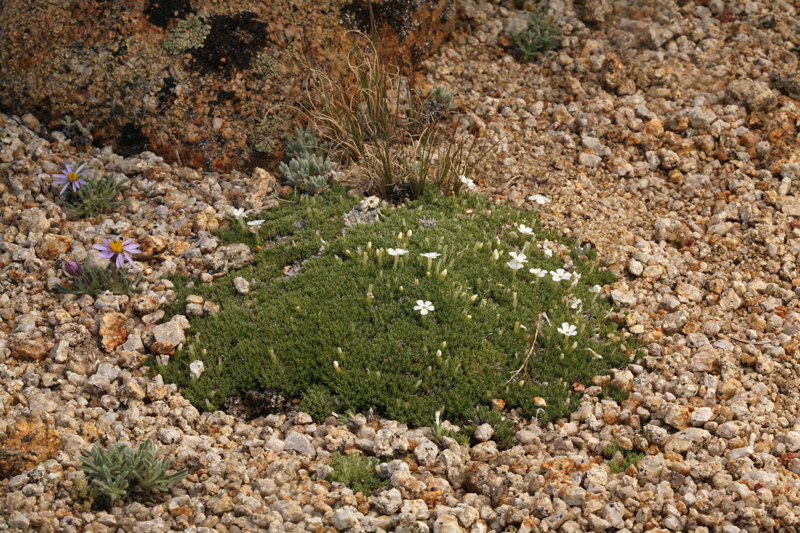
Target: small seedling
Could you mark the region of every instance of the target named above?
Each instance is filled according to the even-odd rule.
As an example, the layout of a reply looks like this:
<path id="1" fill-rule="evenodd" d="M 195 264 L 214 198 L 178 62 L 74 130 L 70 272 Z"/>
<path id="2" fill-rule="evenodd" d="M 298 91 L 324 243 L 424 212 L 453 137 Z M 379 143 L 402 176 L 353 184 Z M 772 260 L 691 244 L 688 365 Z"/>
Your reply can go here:
<path id="1" fill-rule="evenodd" d="M 355 492 L 360 492 L 366 495 L 382 486 L 383 482 L 375 471 L 376 460 L 356 454 L 342 455 L 337 452 L 332 456 L 330 464 L 333 470 L 327 477 L 328 481 L 342 483 Z"/>
<path id="2" fill-rule="evenodd" d="M 432 435 L 436 439 L 436 443 L 441 447 L 444 446 L 443 437 L 453 438 L 460 445 L 464 447 L 469 447 L 470 443 L 470 435 L 464 431 L 455 431 L 457 430 L 443 428 L 439 418 L 441 413 L 437 411 L 435 421 L 431 428 Z"/>
<path id="3" fill-rule="evenodd" d="M 493 439 L 496 443 L 499 449 L 507 449 L 514 446 L 514 442 L 515 432 L 512 423 L 504 418 L 499 412 L 484 405 L 478 407 L 476 414 L 461 430 L 467 435 L 472 436 L 481 424 L 488 423 L 493 427 L 494 431 Z"/>
<path id="4" fill-rule="evenodd" d="M 85 136 L 89 136 L 94 123 L 89 122 L 85 127 L 80 120 L 73 121 L 70 115 L 65 115 L 61 122 L 61 124 L 65 127 L 64 134 L 74 134 L 74 130 L 77 130 L 81 135 Z"/>
<path id="5" fill-rule="evenodd" d="M 344 424 L 345 426 L 349 426 L 352 419 L 356 416 L 356 412 L 351 408 L 346 411 L 345 413 L 336 415 L 338 420 Z"/>
<path id="6" fill-rule="evenodd" d="M 436 85 L 431 91 L 423 106 L 424 117 L 427 122 L 435 122 L 441 119 L 447 112 L 452 110 L 456 107 L 453 101 L 454 96 L 454 92 L 445 87 Z"/>
<path id="7" fill-rule="evenodd" d="M 302 399 L 301 406 L 303 412 L 308 413 L 314 420 L 323 421 L 336 409 L 337 403 L 337 398 L 325 387 L 317 385 L 312 385 L 306 392 Z M 343 417 L 340 414 L 340 419 Z"/>
<path id="8" fill-rule="evenodd" d="M 603 455 L 608 460 L 607 464 L 612 474 L 616 474 L 624 472 L 628 467 L 637 463 L 646 455 L 642 452 L 630 450 L 630 451 L 621 449 L 616 439 L 603 448 Z"/>
<path id="9" fill-rule="evenodd" d="M 508 36 L 514 43 L 519 58 L 525 61 L 531 61 L 536 59 L 543 53 L 550 50 L 556 50 L 562 46 L 560 41 L 561 33 L 560 29 L 546 20 L 544 12 L 541 9 L 530 13 L 529 23 L 526 28 L 517 30 L 509 30 Z"/>
<path id="10" fill-rule="evenodd" d="M 72 489 L 70 492 L 70 498 L 75 502 L 92 505 L 91 504 L 100 494 L 99 490 L 93 486 L 85 479 L 76 479 Z"/>

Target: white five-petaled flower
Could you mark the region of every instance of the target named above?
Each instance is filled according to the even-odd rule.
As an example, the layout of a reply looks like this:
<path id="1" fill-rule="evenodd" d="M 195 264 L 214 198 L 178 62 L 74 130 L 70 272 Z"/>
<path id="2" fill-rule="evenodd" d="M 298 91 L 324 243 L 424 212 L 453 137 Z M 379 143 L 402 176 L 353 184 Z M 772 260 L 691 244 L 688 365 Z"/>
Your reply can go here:
<path id="1" fill-rule="evenodd" d="M 550 274 L 552 275 L 553 281 L 558 282 L 570 279 L 571 273 L 564 271 L 564 269 L 558 269 L 555 271 L 551 271 Z"/>
<path id="2" fill-rule="evenodd" d="M 570 299 L 569 304 L 571 309 L 578 309 L 578 307 L 582 304 L 582 300 L 578 298 L 572 297 L 574 298 Z"/>
<path id="3" fill-rule="evenodd" d="M 532 268 L 528 271 L 532 274 L 541 278 L 545 276 L 549 273 L 547 272 L 549 271 L 538 268 Z"/>
<path id="4" fill-rule="evenodd" d="M 550 202 L 550 200 L 544 196 L 540 194 L 536 194 L 529 197 L 528 200 L 536 203 L 540 205 L 543 205 L 549 202 Z"/>
<path id="5" fill-rule="evenodd" d="M 395 248 L 388 248 L 387 251 L 388 254 L 395 257 L 404 255 L 404 254 L 408 253 L 408 251 L 400 248 L 393 249 Z"/>
<path id="6" fill-rule="evenodd" d="M 569 322 L 563 322 L 561 327 L 557 329 L 558 332 L 563 334 L 568 337 L 577 335 L 577 327 L 568 323 Z"/>
<path id="7" fill-rule="evenodd" d="M 595 294 L 599 294 L 601 292 L 602 288 L 600 285 L 595 285 L 589 289 L 589 291 Z"/>
<path id="8" fill-rule="evenodd" d="M 528 227 L 523 224 L 518 225 L 518 229 L 522 234 L 527 235 L 532 235 L 534 234 L 532 228 Z"/>
<path id="9" fill-rule="evenodd" d="M 246 223 L 250 226 L 259 226 L 265 222 L 264 220 L 252 220 L 254 221 L 249 221 Z"/>
<path id="10" fill-rule="evenodd" d="M 552 249 L 545 249 L 544 252 L 547 257 L 552 257 L 553 251 Z"/>
<path id="11" fill-rule="evenodd" d="M 522 268 L 527 261 L 527 256 L 524 254 L 519 254 L 515 252 L 508 252 L 512 259 L 506 264 L 515 271 Z"/>
<path id="12" fill-rule="evenodd" d="M 245 213 L 245 209 L 243 208 L 237 208 L 232 210 L 232 214 L 235 218 L 239 218 L 243 217 Z"/>
<path id="13" fill-rule="evenodd" d="M 416 300 L 417 305 L 413 309 L 420 311 L 421 315 L 427 315 L 429 311 L 434 311 L 434 307 L 430 301 Z"/>
<path id="14" fill-rule="evenodd" d="M 468 178 L 464 175 L 459 176 L 461 182 L 466 185 L 469 189 L 474 189 L 475 185 L 473 180 Z"/>
<path id="15" fill-rule="evenodd" d="M 431 253 L 427 253 L 419 254 L 423 257 L 425 257 L 429 259 L 434 259 L 438 258 L 441 254 L 434 252 L 429 252 Z"/>

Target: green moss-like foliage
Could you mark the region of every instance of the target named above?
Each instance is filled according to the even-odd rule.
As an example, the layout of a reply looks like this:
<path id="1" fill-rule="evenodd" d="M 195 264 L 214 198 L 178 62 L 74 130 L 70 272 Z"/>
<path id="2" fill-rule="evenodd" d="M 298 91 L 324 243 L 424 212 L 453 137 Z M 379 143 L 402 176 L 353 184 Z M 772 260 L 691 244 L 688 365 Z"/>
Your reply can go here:
<path id="1" fill-rule="evenodd" d="M 166 316 L 181 312 L 187 294 L 197 294 L 222 306 L 217 316 L 191 319 L 193 340 L 161 370 L 166 380 L 179 384 L 187 398 L 201 410 L 221 408 L 228 396 L 260 386 L 303 399 L 319 420 L 335 403 L 337 411 L 374 409 L 377 414 L 417 426 L 428 425 L 438 409 L 444 418 L 460 423 L 474 419 L 477 406 L 502 397 L 508 408 L 521 407 L 524 416 L 550 419 L 567 415 L 577 406 L 579 397 L 571 395 L 569 386 L 628 363 L 637 348 L 632 339 L 620 340 L 616 325 L 603 319 L 612 306 L 589 290 L 594 284 L 605 285 L 614 275 L 598 268 L 592 251 L 574 264 L 581 279 L 557 282 L 528 273 L 528 267 L 559 270 L 570 257 L 572 242 L 542 231 L 534 214 L 495 206 L 478 195 L 445 198 L 431 195 L 398 208 L 384 208 L 379 222 L 343 230 L 342 216 L 357 203 L 336 187 L 321 197 L 299 199 L 297 203 L 262 213 L 261 246 L 252 265 L 214 281 L 213 285 L 186 288 L 186 279 L 173 279 L 179 297 Z M 219 236 L 223 241 L 256 244 L 255 237 L 235 223 Z M 529 261 L 514 277 L 507 264 L 510 252 L 524 249 Z M 198 380 L 190 380 L 188 366 L 196 357 L 204 361 L 206 370 Z M 251 282 L 248 296 L 237 294 L 231 281 L 240 275 Z M 430 301 L 436 310 L 424 316 L 414 308 L 417 300 Z M 577 326 L 577 334 L 568 338 L 556 330 L 564 321 Z M 402 248 L 410 251 L 395 265 L 387 249 Z M 519 235 L 519 224 L 534 227 L 536 236 Z M 441 253 L 431 264 L 420 253 Z M 538 408 L 533 399 L 542 396 L 548 405 Z M 289 268 L 300 269 L 295 276 L 282 275 Z M 542 313 L 536 346 L 531 346 Z M 550 258 L 544 253 L 547 246 L 555 250 Z"/>
<path id="2" fill-rule="evenodd" d="M 355 493 L 360 492 L 366 495 L 382 486 L 384 484 L 378 475 L 375 471 L 376 460 L 355 454 L 347 455 L 342 455 L 337 452 L 332 457 L 329 465 L 334 469 L 327 477 L 327 481 L 343 483 Z"/>
<path id="3" fill-rule="evenodd" d="M 206 16 L 192 14 L 185 19 L 179 22 L 174 32 L 164 39 L 162 45 L 171 55 L 179 55 L 190 49 L 202 47 L 205 40 L 211 30 L 211 26 L 207 22 Z"/>
<path id="4" fill-rule="evenodd" d="M 495 432 L 492 438 L 501 450 L 511 448 L 515 443 L 514 438 L 516 433 L 511 422 L 507 420 L 498 412 L 486 406 L 479 406 L 474 416 L 470 419 L 466 425 L 460 428 L 460 432 L 472 439 L 478 426 L 488 422 L 493 428 Z"/>
<path id="5" fill-rule="evenodd" d="M 321 385 L 311 385 L 305 392 L 302 398 L 301 407 L 302 411 L 308 414 L 315 420 L 322 421 L 338 408 L 336 399 L 329 388 Z"/>
<path id="6" fill-rule="evenodd" d="M 620 449 L 617 439 L 603 449 L 603 455 L 608 460 L 607 464 L 612 474 L 616 474 L 624 472 L 629 466 L 637 464 L 645 456 L 645 452 L 630 450 L 631 451 Z"/>

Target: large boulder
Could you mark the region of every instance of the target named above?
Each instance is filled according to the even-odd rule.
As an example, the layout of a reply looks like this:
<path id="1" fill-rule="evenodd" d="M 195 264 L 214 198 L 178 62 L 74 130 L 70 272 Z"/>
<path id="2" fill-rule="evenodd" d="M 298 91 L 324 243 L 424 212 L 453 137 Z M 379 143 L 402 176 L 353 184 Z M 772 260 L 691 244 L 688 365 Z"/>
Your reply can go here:
<path id="1" fill-rule="evenodd" d="M 453 0 L 373 0 L 371 10 L 368 0 L 288 0 L 260 1 L 165 0 L 54 2 L 47 0 L 6 0 L 0 6 L 0 110 L 16 113 L 31 112 L 52 129 L 65 128 L 77 143 L 112 144 L 121 155 L 134 155 L 149 149 L 169 160 L 208 170 L 271 168 L 282 157 L 285 136 L 308 121 L 302 112 L 309 66 L 324 67 L 339 76 L 346 71 L 346 57 L 351 48 L 352 29 L 371 33 L 373 26 L 392 63 L 410 65 L 436 51 L 452 30 L 455 18 Z M 61 126 L 66 116 L 82 125 Z"/>

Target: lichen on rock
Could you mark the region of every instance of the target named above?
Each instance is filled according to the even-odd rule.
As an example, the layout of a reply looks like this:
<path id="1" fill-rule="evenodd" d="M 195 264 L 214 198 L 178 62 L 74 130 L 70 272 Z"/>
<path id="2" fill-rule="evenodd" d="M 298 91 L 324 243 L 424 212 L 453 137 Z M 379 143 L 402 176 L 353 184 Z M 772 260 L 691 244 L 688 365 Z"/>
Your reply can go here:
<path id="1" fill-rule="evenodd" d="M 286 71 L 284 64 L 296 54 L 296 50 L 275 50 L 265 49 L 255 58 L 254 63 L 255 69 L 263 76 L 265 80 L 277 80 L 281 78 Z"/>
<path id="2" fill-rule="evenodd" d="M 178 55 L 182 54 L 189 49 L 202 47 L 204 42 L 212 27 L 207 22 L 206 16 L 192 14 L 185 19 L 179 22 L 177 27 L 174 32 L 164 39 L 163 44 L 164 48 L 172 55 Z"/>
<path id="3" fill-rule="evenodd" d="M 281 141 L 275 136 L 274 132 L 278 131 L 282 131 L 286 128 L 284 122 L 280 117 L 273 115 L 267 115 L 261 120 L 260 124 L 253 129 L 249 136 L 256 150 L 265 154 L 272 156 L 276 148 Z"/>

